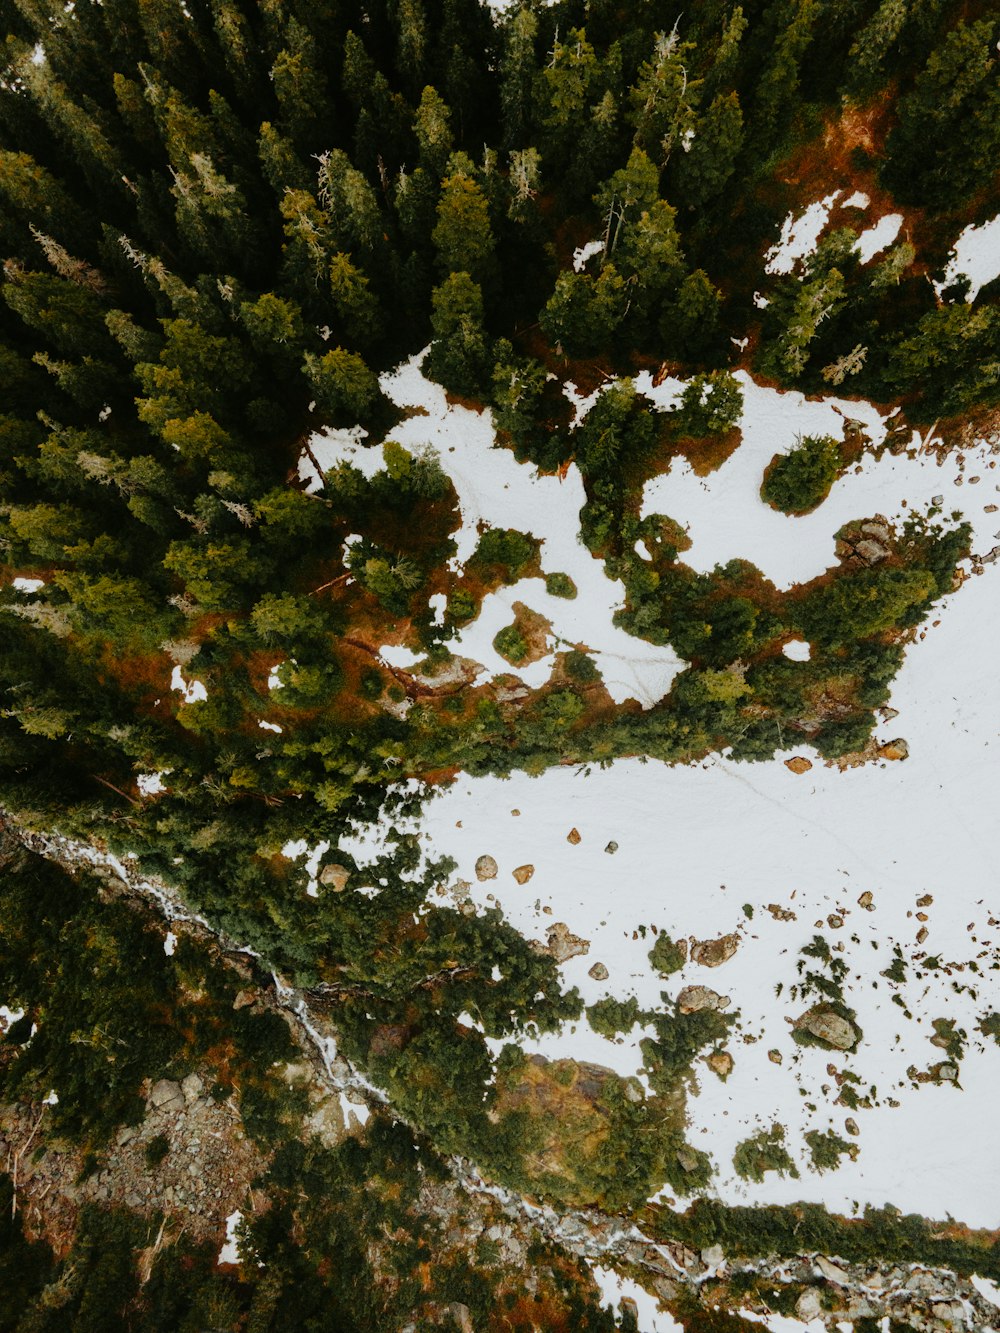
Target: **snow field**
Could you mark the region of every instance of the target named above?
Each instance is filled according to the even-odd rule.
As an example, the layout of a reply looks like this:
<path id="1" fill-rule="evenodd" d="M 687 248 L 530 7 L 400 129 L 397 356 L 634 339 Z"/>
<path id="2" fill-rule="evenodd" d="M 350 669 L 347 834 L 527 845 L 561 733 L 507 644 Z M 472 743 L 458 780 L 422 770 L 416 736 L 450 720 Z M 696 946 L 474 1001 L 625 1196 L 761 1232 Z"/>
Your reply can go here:
<path id="1" fill-rule="evenodd" d="M 741 1023 L 728 1044 L 736 1066 L 725 1084 L 705 1068 L 688 1106 L 693 1143 L 710 1151 L 719 1171 L 713 1186 L 725 1201 L 786 1202 L 806 1197 L 840 1210 L 887 1202 L 932 1216 L 953 1215 L 971 1225 L 996 1226 L 996 1199 L 980 1186 L 1000 1169 L 1000 1150 L 990 1129 L 1000 1085 L 1000 1050 L 978 1037 L 974 1023 L 1000 1003 L 996 964 L 1000 932 L 989 923 L 1000 837 L 993 814 L 999 756 L 1000 683 L 991 667 L 998 645 L 995 605 L 998 577 L 993 569 L 949 599 L 937 629 L 910 651 L 892 696 L 901 715 L 880 729 L 883 739 L 906 733 L 910 759 L 845 771 L 820 766 L 796 776 L 781 761 L 741 766 L 721 757 L 689 768 L 622 760 L 606 771 L 552 770 L 538 778 L 462 779 L 430 803 L 422 820 L 429 855 L 452 854 L 476 904 L 501 906 L 508 920 L 528 938 L 540 938 L 556 920 L 591 942 L 589 952 L 562 965 L 566 985 L 577 985 L 586 1003 L 634 994 L 645 1008 L 695 982 L 730 996 Z M 820 997 L 790 999 L 800 948 L 816 934 L 844 947 L 846 1003 L 855 1009 L 865 1036 L 855 1057 L 794 1045 L 787 1023 Z M 742 942 L 734 958 L 715 970 L 691 964 L 664 982 L 647 963 L 654 924 L 673 936 L 705 939 L 736 931 Z M 788 1149 L 799 1162 L 802 1178 L 744 1183 L 731 1170 L 735 1144 L 774 1120 L 786 1125 Z M 580 1024 L 526 1045 L 553 1058 L 572 1055 L 634 1075 L 641 1065 L 638 1029 L 620 1042 L 608 1041 Z M 925 1069 L 947 1057 L 928 1041 L 934 1017 L 952 1018 L 970 1039 L 958 1087 L 910 1083 L 907 1066 Z M 821 1176 L 806 1168 L 802 1132 L 833 1127 L 843 1138 L 848 1114 L 860 1125 L 858 1161 Z M 857 1072 L 862 1096 L 875 1084 L 879 1105 L 869 1111 L 832 1105 L 838 1091 L 826 1065 Z M 899 941 L 910 980 L 898 988 L 881 976 Z M 501 863 L 497 879 L 479 884 L 472 866 L 487 851 Z M 963 967 L 917 977 L 913 959 L 921 954 Z M 927 940 L 917 946 L 916 900 L 929 892 Z M 510 871 L 534 863 L 535 876 L 519 888 Z M 766 909 L 772 903 L 797 913 L 795 922 L 774 919 Z M 587 976 L 595 960 L 609 968 L 605 983 Z M 914 1017 L 908 1020 L 891 996 L 898 990 Z M 874 911 L 866 912 L 856 900 L 872 891 Z M 579 846 L 565 840 L 572 826 L 582 833 Z M 832 912 L 844 918 L 838 930 L 825 921 Z M 772 1048 L 782 1053 L 781 1067 L 767 1057 Z"/>
<path id="2" fill-rule="evenodd" d="M 835 482 L 828 498 L 810 514 L 793 518 L 771 508 L 758 495 L 764 472 L 773 455 L 791 450 L 798 438 L 810 435 L 842 435 L 844 417 L 860 420 L 876 447 L 885 437 L 885 420 L 869 402 L 831 397 L 820 400 L 808 399 L 798 392 L 782 392 L 756 384 L 743 370 L 735 373 L 744 394 L 741 446 L 713 474 L 699 478 L 686 460 L 676 460 L 670 471 L 648 481 L 643 494 L 642 517 L 658 512 L 683 523 L 693 544 L 680 557 L 697 572 L 708 573 L 714 566 L 740 557 L 753 563 L 782 590 L 817 576 L 835 563 L 835 532 L 848 521 L 881 514 L 895 522 L 926 511 L 940 494 L 944 516 L 959 508 L 975 528 L 974 549 L 986 551 L 994 544 L 998 516 L 985 513 L 985 505 L 997 502 L 1000 479 L 995 460 L 983 445 L 965 455 L 964 466 L 953 452 L 939 466 L 936 457 L 918 451 L 930 443 L 914 437 L 909 454 L 869 457 Z M 957 487 L 970 483 L 975 475 L 979 491 L 958 493 Z"/>
<path id="3" fill-rule="evenodd" d="M 998 775 L 997 572 L 992 566 L 945 601 L 908 656 L 891 695 L 899 716 L 880 729 L 880 740 L 905 735 L 911 758 L 842 772 L 818 764 L 799 776 L 784 767 L 793 750 L 766 763 L 739 766 L 722 756 L 685 768 L 629 760 L 605 770 L 552 770 L 540 777 L 460 779 L 430 802 L 419 821 L 428 856 L 455 856 L 457 887 L 483 909 L 497 904 L 525 937 L 541 939 L 556 921 L 590 941 L 589 952 L 562 965 L 563 976 L 588 1004 L 609 995 L 655 1009 L 684 985 L 702 984 L 729 996 L 740 1021 L 727 1042 L 736 1064 L 725 1084 L 702 1065 L 689 1103 L 690 1135 L 716 1162 L 713 1188 L 725 1201 L 778 1202 L 812 1198 L 840 1211 L 887 1202 L 932 1216 L 953 1215 L 971 1225 L 997 1226 L 997 1205 L 980 1184 L 1000 1167 L 1000 1151 L 988 1131 L 1000 1086 L 1000 1051 L 979 1036 L 974 1025 L 1000 1003 L 990 899 L 1000 841 L 992 811 Z M 975 525 L 974 550 L 986 551 L 998 538 L 996 461 L 981 446 L 941 463 L 915 439 L 908 455 L 871 458 L 839 480 L 815 514 L 792 519 L 763 505 L 758 491 L 767 462 L 802 434 L 841 434 L 843 415 L 860 420 L 877 445 L 886 423 L 871 404 L 845 399 L 810 400 L 757 385 L 739 371 L 745 402 L 740 449 L 711 476 L 699 479 L 683 460 L 646 485 L 642 513 L 663 513 L 687 524 L 693 545 L 682 558 L 700 572 L 733 558 L 750 559 L 781 588 L 810 579 L 834 563 L 834 532 L 850 519 L 959 509 Z M 550 598 L 541 579 L 526 579 L 486 597 L 479 617 L 449 646 L 487 669 L 541 685 L 551 669 L 551 655 L 519 671 L 497 657 L 491 641 L 520 600 L 553 622 L 552 641 L 591 647 L 616 700 L 632 695 L 648 707 L 664 694 L 683 662 L 615 629 L 610 620 L 624 593 L 578 541 L 583 482 L 572 465 L 564 480 L 537 475 L 494 444 L 490 415 L 447 404 L 443 391 L 423 378 L 417 356 L 381 381 L 395 403 L 425 408 L 393 433 L 406 448 L 433 447 L 453 480 L 461 505 L 457 566 L 475 550 L 480 521 L 529 532 L 542 540 L 543 569 L 568 573 L 580 591 L 575 601 Z M 819 933 L 848 965 L 844 996 L 865 1035 L 856 1056 L 796 1046 L 788 1023 L 821 997 L 793 995 L 800 949 Z M 554 1034 L 525 1034 L 525 1050 L 605 1064 L 624 1075 L 640 1074 L 642 1030 L 610 1042 L 581 1020 Z M 775 1121 L 783 1124 L 802 1177 L 746 1184 L 731 1169 L 736 1143 Z M 737 955 L 717 970 L 693 965 L 663 982 L 646 957 L 656 938 L 653 926 L 676 938 L 739 934 Z M 909 1075 L 947 1058 L 928 1041 L 937 1017 L 950 1018 L 970 1038 L 958 1085 L 914 1084 Z M 820 1176 L 808 1168 L 803 1133 L 830 1128 L 859 1145 L 859 1160 Z M 337 432 L 311 442 L 322 468 L 346 457 L 371 473 L 381 467 L 381 450 L 364 450 L 355 432 Z M 834 1106 L 839 1089 L 827 1066 L 856 1073 L 872 1109 Z M 373 827 L 340 844 L 363 862 L 378 851 L 386 830 Z M 684 387 L 674 379 L 655 388 L 640 377 L 637 387 L 667 408 Z M 306 856 L 312 894 L 325 843 L 310 852 L 304 842 L 287 845 L 285 855 Z M 900 986 L 881 976 L 899 942 L 909 979 Z M 479 883 L 472 867 L 486 851 L 501 863 L 498 879 Z M 520 887 L 510 872 L 530 862 L 536 874 Z M 384 649 L 395 665 L 415 665 L 407 650 Z M 787 655 L 804 661 L 810 646 L 796 640 Z M 604 983 L 588 976 L 595 961 L 609 969 Z M 772 917 L 768 905 L 795 912 L 795 921 Z M 934 897 L 921 924 L 917 898 Z M 871 913 L 857 903 L 864 891 L 874 895 Z M 919 966 L 931 954 L 942 961 L 938 971 Z M 856 1141 L 845 1130 L 848 1115 L 860 1126 Z M 597 398 L 578 401 L 579 417 Z"/>

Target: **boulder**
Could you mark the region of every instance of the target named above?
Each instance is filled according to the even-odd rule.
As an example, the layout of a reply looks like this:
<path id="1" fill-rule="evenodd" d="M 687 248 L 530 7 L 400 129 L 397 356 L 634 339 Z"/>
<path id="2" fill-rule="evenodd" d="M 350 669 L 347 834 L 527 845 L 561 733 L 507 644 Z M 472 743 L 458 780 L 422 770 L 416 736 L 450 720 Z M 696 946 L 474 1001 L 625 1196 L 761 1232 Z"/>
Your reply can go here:
<path id="1" fill-rule="evenodd" d="M 730 998 L 719 994 L 710 988 L 698 985 L 683 987 L 678 996 L 677 1001 L 680 1012 L 684 1014 L 707 1010 L 718 1011 L 727 1008 L 730 1002 Z"/>
<path id="2" fill-rule="evenodd" d="M 591 942 L 571 933 L 566 923 L 558 922 L 553 925 L 547 933 L 547 947 L 546 951 L 557 963 L 562 963 L 573 957 L 587 954 Z"/>
<path id="3" fill-rule="evenodd" d="M 603 981 L 608 979 L 609 974 L 608 970 L 604 964 L 600 962 L 595 962 L 588 972 L 588 976 L 592 979 L 598 981 Z"/>
<path id="4" fill-rule="evenodd" d="M 865 538 L 856 543 L 854 549 L 857 556 L 867 564 L 871 565 L 887 558 L 890 554 L 889 548 L 871 539 Z"/>
<path id="5" fill-rule="evenodd" d="M 567 841 L 573 845 L 578 845 L 581 841 L 581 835 L 575 827 L 570 830 L 567 836 Z"/>
<path id="6" fill-rule="evenodd" d="M 185 1098 L 180 1083 L 165 1079 L 161 1079 L 153 1084 L 149 1094 L 149 1104 L 156 1109 L 171 1112 L 179 1110 L 185 1105 Z"/>
<path id="7" fill-rule="evenodd" d="M 814 1006 L 799 1018 L 793 1025 L 795 1029 L 807 1032 L 835 1050 L 849 1050 L 858 1042 L 860 1033 L 851 1022 L 840 1015 L 829 1004 L 821 1003 Z"/>
<path id="8" fill-rule="evenodd" d="M 733 1056 L 727 1051 L 718 1051 L 710 1053 L 706 1058 L 706 1063 L 719 1078 L 725 1080 L 732 1071 L 734 1064 Z"/>
<path id="9" fill-rule="evenodd" d="M 806 1323 L 818 1317 L 822 1312 L 823 1308 L 819 1291 L 812 1286 L 804 1290 L 797 1300 L 795 1308 L 796 1317 Z"/>
<path id="10" fill-rule="evenodd" d="M 204 1083 L 200 1076 L 196 1073 L 192 1073 L 185 1077 L 181 1083 L 181 1088 L 186 1101 L 192 1102 L 198 1099 L 204 1089 Z"/>
<path id="11" fill-rule="evenodd" d="M 722 964 L 732 957 L 738 949 L 740 941 L 739 936 L 733 932 L 713 940 L 699 941 L 692 938 L 691 943 L 691 960 L 703 966 L 714 968 Z"/>
<path id="12" fill-rule="evenodd" d="M 352 872 L 346 867 L 337 863 L 331 863 L 324 866 L 319 876 L 319 884 L 325 887 L 332 888 L 334 892 L 342 892 L 345 888 Z"/>
<path id="13" fill-rule="evenodd" d="M 809 771 L 813 766 L 811 761 L 803 756 L 796 756 L 785 761 L 785 766 L 792 772 L 796 774 L 802 774 Z"/>
<path id="14" fill-rule="evenodd" d="M 519 885 L 523 885 L 529 881 L 533 875 L 535 870 L 534 866 L 530 864 L 526 864 L 515 868 L 512 872 L 513 877 Z"/>
<path id="15" fill-rule="evenodd" d="M 475 864 L 475 872 L 477 879 L 481 882 L 496 878 L 498 871 L 498 866 L 496 860 L 491 855 L 485 854 L 479 857 Z"/>
<path id="16" fill-rule="evenodd" d="M 879 746 L 878 752 L 880 757 L 892 761 L 905 760 L 908 756 L 908 744 L 904 738 L 897 738 Z"/>

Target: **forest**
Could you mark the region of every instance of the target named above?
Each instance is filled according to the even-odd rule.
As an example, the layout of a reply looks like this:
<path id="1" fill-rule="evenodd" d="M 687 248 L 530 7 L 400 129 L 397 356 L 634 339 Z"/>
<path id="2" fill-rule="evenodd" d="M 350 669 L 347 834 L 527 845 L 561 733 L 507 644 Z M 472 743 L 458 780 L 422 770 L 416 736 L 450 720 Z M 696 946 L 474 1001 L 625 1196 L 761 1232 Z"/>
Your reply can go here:
<path id="1" fill-rule="evenodd" d="M 401 835 L 369 866 L 336 849 L 355 821 L 392 821 L 450 778 L 642 756 L 681 764 L 727 748 L 738 761 L 770 758 L 791 735 L 826 760 L 863 751 L 908 644 L 969 556 L 969 528 L 943 511 L 891 529 L 877 564 L 853 556 L 864 515 L 839 533 L 838 562 L 816 579 L 782 591 L 744 559 L 696 573 L 679 516 L 639 515 L 643 482 L 683 457 L 710 471 L 739 444 L 740 370 L 773 387 L 864 398 L 899 413 L 879 449 L 848 421 L 842 438 L 777 439 L 760 495 L 783 514 L 807 514 L 865 453 L 903 451 L 911 429 L 935 425 L 952 450 L 1000 407 L 1000 284 L 944 280 L 955 238 L 1000 210 L 1000 19 L 984 0 L 699 0 L 682 11 L 656 0 L 520 0 L 495 13 L 479 0 L 73 0 L 0 0 L 0 802 L 13 829 L 96 844 L 177 888 L 189 907 L 310 994 L 332 1024 L 344 1054 L 386 1091 L 401 1120 L 359 1150 L 367 1162 L 274 1160 L 283 1201 L 268 1226 L 292 1228 L 291 1179 L 307 1169 L 354 1191 L 404 1132 L 524 1193 L 617 1213 L 635 1209 L 666 1179 L 682 1195 L 702 1187 L 708 1167 L 683 1139 L 683 1097 L 691 1061 L 725 1034 L 723 1017 L 658 1012 L 648 1054 L 654 1092 L 637 1100 L 617 1075 L 584 1097 L 577 1070 L 526 1062 L 516 1037 L 582 1014 L 554 964 L 495 914 L 466 914 L 432 896 L 449 874 Z M 2 1002 L 29 1014 L 1 1042 L 3 1098 L 36 1102 L 59 1086 L 52 1123 L 94 1153 L 135 1112 L 141 1080 L 203 1057 L 239 1015 L 179 1019 L 186 959 L 165 966 L 131 913 L 7 869 L 2 872 Z M 656 706 L 613 702 L 593 656 L 569 646 L 546 685 L 512 693 L 503 680 L 451 682 L 451 644 L 495 589 L 541 574 L 552 596 L 577 595 L 567 573 L 545 566 L 543 535 L 485 526 L 468 561 L 454 560 L 460 506 L 443 460 L 393 440 L 407 415 L 385 390 L 385 373 L 426 350 L 421 370 L 456 403 L 491 415 L 499 446 L 547 476 L 576 467 L 585 484 L 581 540 L 626 593 L 617 621 L 632 636 L 676 651 L 685 666 Z M 833 182 L 903 214 L 901 238 L 869 264 L 855 246 L 864 220 L 846 207 L 794 273 L 768 273 L 764 257 L 786 218 Z M 308 488 L 302 463 L 318 432 L 354 432 L 380 461 L 372 470 L 339 463 Z M 551 1164 L 545 1111 L 558 1098 L 601 1147 Z M 346 891 L 306 894 L 307 871 L 280 851 L 295 839 L 328 844 L 324 864 L 350 876 Z M 264 1019 L 233 1037 L 248 1060 L 289 1058 L 285 1030 Z M 218 1328 L 275 1327 L 242 1290 L 219 1296 Z M 634 383 L 642 372 L 685 380 L 677 406 L 661 411 Z M 266 1138 L 284 1113 L 252 1078 L 242 1094 Z M 498 634 L 496 648 L 513 666 L 530 652 L 531 624 L 518 622 Z M 11 1233 L 24 1290 L 54 1261 Z M 389 1328 L 393 1311 L 341 1312 L 338 1327 Z M 392 667 L 381 651 L 391 643 L 417 652 L 420 672 Z M 77 1245 L 100 1233 L 135 1223 L 87 1215 Z M 78 1042 L 67 1013 L 92 1008 L 94 1038 Z M 577 421 L 564 388 L 602 394 Z M 465 1012 L 508 1046 L 495 1063 Z M 157 1326 L 202 1328 L 209 1315 L 172 1312 Z M 73 1328 L 108 1328 L 82 1298 Z M 3 1323 L 1 1329 L 65 1327 L 55 1316 Z M 805 663 L 781 653 L 798 636 L 813 646 Z M 87 1063 L 120 1044 L 112 1075 Z M 568 1327 L 609 1327 L 599 1307 Z M 113 1004 L 127 966 L 131 999 Z"/>

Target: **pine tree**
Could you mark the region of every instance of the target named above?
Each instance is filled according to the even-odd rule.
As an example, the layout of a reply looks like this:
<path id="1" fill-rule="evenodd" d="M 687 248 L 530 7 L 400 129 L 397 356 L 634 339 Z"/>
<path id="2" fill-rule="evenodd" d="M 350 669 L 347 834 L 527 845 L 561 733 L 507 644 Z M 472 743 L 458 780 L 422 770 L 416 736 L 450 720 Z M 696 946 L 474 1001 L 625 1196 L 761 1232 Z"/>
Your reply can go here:
<path id="1" fill-rule="evenodd" d="M 338 426 L 354 425 L 365 417 L 382 397 L 377 378 L 361 357 L 339 346 L 321 356 L 306 353 L 303 368 L 315 397 L 317 409 L 330 424 Z"/>
<path id="2" fill-rule="evenodd" d="M 688 207 L 700 208 L 711 202 L 722 192 L 733 173 L 743 142 L 743 117 L 738 95 L 734 92 L 725 95 L 718 95 L 704 113 L 698 118 L 690 140 L 684 147 L 684 152 L 675 154 L 671 162 L 672 175 L 676 183 L 679 197 Z"/>
<path id="3" fill-rule="evenodd" d="M 885 177 L 901 200 L 941 210 L 968 196 L 994 169 L 1000 149 L 1000 83 L 997 79 L 995 49 L 998 29 L 995 19 L 985 19 L 973 24 L 960 23 L 931 55 L 912 92 L 899 102 L 899 124 L 887 139 Z"/>
<path id="4" fill-rule="evenodd" d="M 638 78 L 629 95 L 632 111 L 636 146 L 642 149 L 659 165 L 665 164 L 677 146 L 693 128 L 695 104 L 699 94 L 700 83 L 689 68 L 694 50 L 693 43 L 681 41 L 676 24 L 671 32 L 656 34 L 653 54 L 640 68 Z"/>
<path id="5" fill-rule="evenodd" d="M 437 207 L 437 221 L 432 234 L 439 267 L 443 272 L 463 272 L 479 283 L 492 276 L 495 263 L 495 248 L 488 206 L 483 193 L 473 177 L 473 168 L 468 160 L 456 154 L 449 165 L 449 174 L 442 180 L 440 196 Z"/>

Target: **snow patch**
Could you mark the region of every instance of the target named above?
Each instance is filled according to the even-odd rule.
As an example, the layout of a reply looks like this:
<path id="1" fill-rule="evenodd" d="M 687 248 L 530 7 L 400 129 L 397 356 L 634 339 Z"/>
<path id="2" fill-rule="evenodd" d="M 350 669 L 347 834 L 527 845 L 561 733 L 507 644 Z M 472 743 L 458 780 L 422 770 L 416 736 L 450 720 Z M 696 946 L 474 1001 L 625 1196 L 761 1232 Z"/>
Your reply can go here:
<path id="1" fill-rule="evenodd" d="M 775 453 L 791 448 L 800 435 L 841 435 L 844 416 L 860 420 L 876 446 L 885 438 L 885 422 L 875 407 L 865 401 L 834 398 L 810 399 L 797 392 L 784 392 L 756 384 L 745 371 L 734 373 L 743 391 L 742 444 L 717 470 L 705 477 L 698 476 L 685 459 L 674 460 L 669 472 L 646 482 L 640 516 L 661 513 L 683 521 L 693 544 L 682 559 L 701 574 L 738 557 L 751 561 L 782 590 L 821 574 L 835 562 L 835 533 L 848 521 L 880 514 L 895 522 L 930 508 L 936 495 L 949 492 L 961 479 L 961 466 L 954 451 L 940 464 L 935 455 L 916 452 L 927 445 L 914 438 L 913 456 L 885 453 L 878 460 L 866 454 L 861 464 L 838 479 L 827 500 L 809 515 L 789 517 L 765 504 L 758 494 L 765 469 Z M 974 549 L 987 551 L 995 544 L 990 516 L 981 511 L 965 514 L 974 527 Z M 984 445 L 977 445 L 966 454 L 966 470 L 987 472 L 990 460 Z M 956 492 L 954 504 L 944 503 L 946 515 L 959 506 Z"/>
<path id="2" fill-rule="evenodd" d="M 237 1210 L 230 1214 L 226 1220 L 226 1230 L 224 1243 L 220 1249 L 217 1261 L 218 1264 L 237 1264 L 239 1260 L 237 1229 L 242 1219 L 242 1213 Z"/>
<path id="3" fill-rule="evenodd" d="M 829 218 L 830 210 L 841 192 L 838 190 L 811 204 L 796 218 L 793 213 L 788 214 L 783 224 L 779 241 L 765 254 L 765 271 L 771 274 L 783 275 L 792 273 L 798 260 L 802 259 L 814 251 L 819 238 Z"/>
<path id="4" fill-rule="evenodd" d="M 45 586 L 45 580 L 35 578 L 21 577 L 17 577 L 13 579 L 11 586 L 18 591 L 29 593 L 35 593 Z"/>
<path id="5" fill-rule="evenodd" d="M 782 651 L 785 657 L 791 660 L 800 662 L 809 661 L 811 657 L 811 646 L 808 642 L 798 639 L 793 639 L 783 645 Z"/>
<path id="6" fill-rule="evenodd" d="M 573 257 L 573 267 L 576 273 L 581 273 L 590 259 L 604 251 L 605 245 L 603 240 L 591 240 L 581 247 L 575 249 Z"/>
<path id="7" fill-rule="evenodd" d="M 144 796 L 154 796 L 162 793 L 165 789 L 163 779 L 171 770 L 161 770 L 150 773 L 141 773 L 137 775 L 136 781 L 140 794 Z"/>
<path id="8" fill-rule="evenodd" d="M 938 294 L 962 275 L 968 277 L 971 285 L 966 296 L 967 303 L 974 301 L 982 287 L 1000 276 L 1000 215 L 980 225 L 966 227 L 955 242 L 945 273 L 943 282 L 934 286 Z"/>
<path id="9" fill-rule="evenodd" d="M 171 677 L 171 688 L 183 694 L 185 703 L 191 703 L 206 700 L 208 696 L 206 688 L 202 682 L 197 680 L 185 681 L 180 665 L 174 667 Z"/>
<path id="10" fill-rule="evenodd" d="M 867 263 L 877 254 L 895 241 L 898 235 L 904 219 L 902 214 L 894 213 L 883 216 L 872 226 L 863 231 L 858 237 L 855 246 L 863 263 Z"/>
<path id="11" fill-rule="evenodd" d="M 637 1309 L 639 1333 L 683 1333 L 683 1327 L 669 1313 L 661 1311 L 655 1298 L 634 1280 L 620 1275 L 612 1269 L 593 1263 L 590 1269 L 603 1297 L 602 1304 L 614 1311 L 619 1311 L 623 1300 L 630 1300 Z"/>
<path id="12" fill-rule="evenodd" d="M 311 849 L 305 839 L 289 840 L 281 849 L 281 854 L 288 859 L 295 860 L 305 857 L 305 866 L 308 877 L 306 892 L 309 897 L 318 897 L 318 882 L 319 864 L 323 857 L 330 847 L 330 842 L 322 841 Z"/>
<path id="13" fill-rule="evenodd" d="M 172 956 L 176 950 L 177 937 L 174 932 L 168 931 L 164 940 L 164 953 L 168 956 Z"/>

